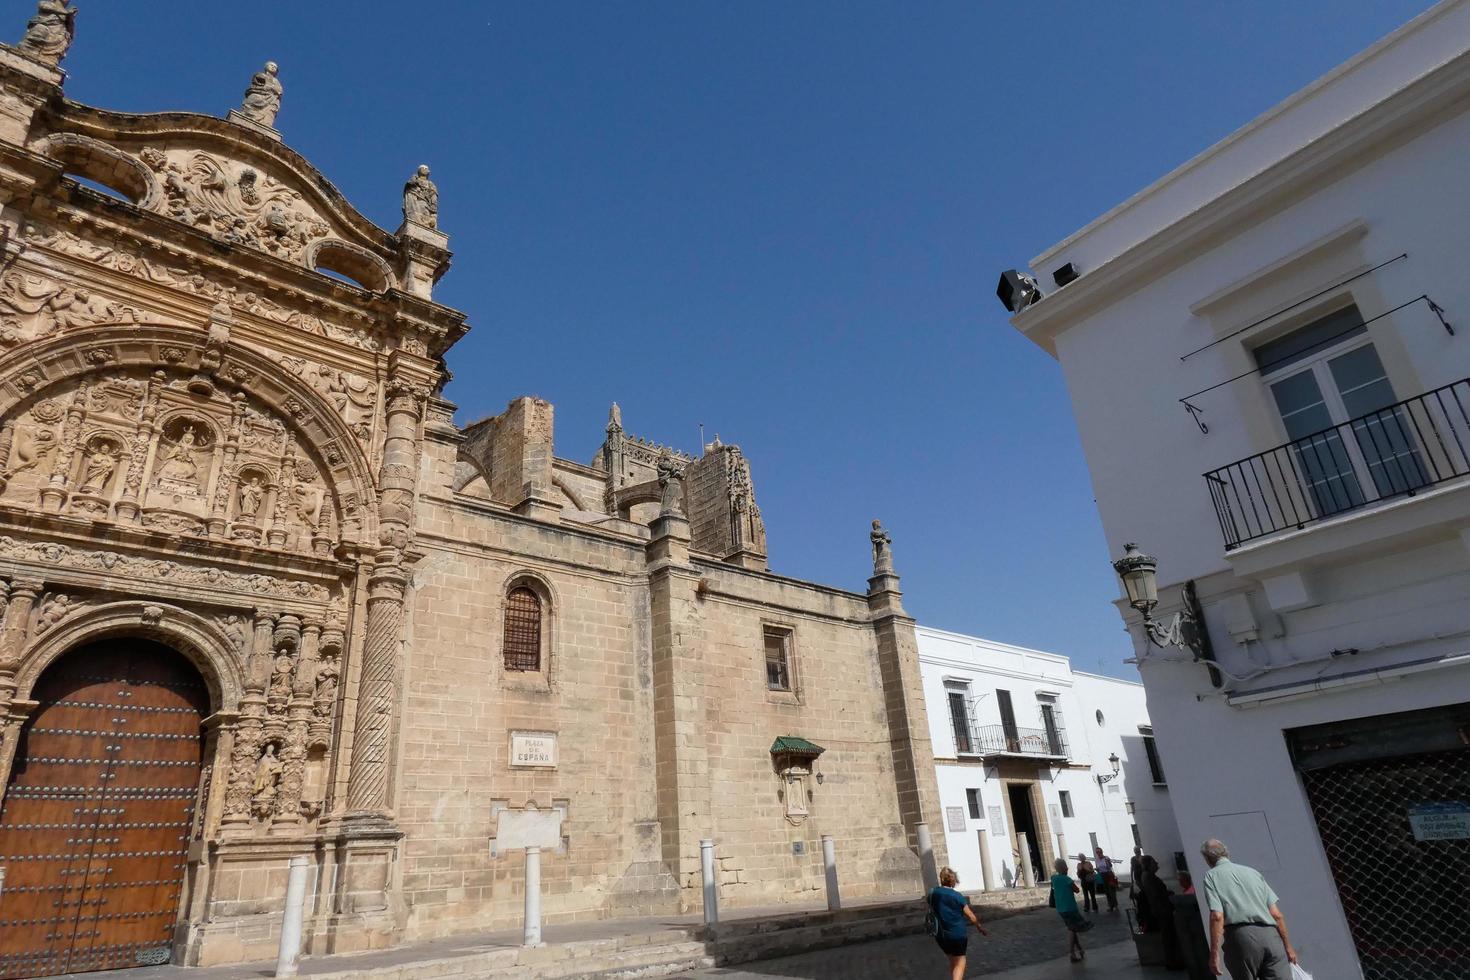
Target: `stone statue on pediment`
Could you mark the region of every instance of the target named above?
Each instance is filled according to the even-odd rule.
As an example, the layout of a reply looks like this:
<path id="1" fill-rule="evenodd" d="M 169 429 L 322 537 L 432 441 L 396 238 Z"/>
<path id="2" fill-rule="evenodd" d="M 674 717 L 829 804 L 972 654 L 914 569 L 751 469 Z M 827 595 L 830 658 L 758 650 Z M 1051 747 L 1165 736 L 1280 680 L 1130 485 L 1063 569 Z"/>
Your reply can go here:
<path id="1" fill-rule="evenodd" d="M 247 119 L 268 127 L 273 127 L 282 103 L 283 87 L 278 78 L 278 65 L 274 62 L 267 62 L 262 70 L 253 75 L 251 82 L 245 93 L 239 113 Z"/>
<path id="2" fill-rule="evenodd" d="M 66 55 L 74 37 L 76 9 L 69 5 L 69 0 L 40 0 L 36 14 L 28 22 L 25 34 L 17 47 L 24 53 L 38 60 L 51 65 L 58 65 Z"/>
<path id="3" fill-rule="evenodd" d="M 436 186 L 429 176 L 430 168 L 426 165 L 420 165 L 414 175 L 404 186 L 403 211 L 405 220 L 435 230 L 438 226 L 438 192 Z"/>

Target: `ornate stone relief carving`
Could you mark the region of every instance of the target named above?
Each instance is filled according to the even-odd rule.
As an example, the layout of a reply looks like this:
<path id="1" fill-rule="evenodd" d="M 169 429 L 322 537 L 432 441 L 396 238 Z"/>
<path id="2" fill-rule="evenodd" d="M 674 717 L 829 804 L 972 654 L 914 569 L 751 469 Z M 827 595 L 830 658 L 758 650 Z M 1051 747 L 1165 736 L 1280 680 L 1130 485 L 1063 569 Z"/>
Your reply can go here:
<path id="1" fill-rule="evenodd" d="M 144 315 L 137 308 L 105 299 L 86 288 L 13 269 L 0 278 L 0 346 L 9 347 L 70 329 L 104 323 L 137 323 Z"/>
<path id="2" fill-rule="evenodd" d="M 343 314 L 348 323 L 287 307 L 271 299 L 234 286 L 222 286 L 204 275 L 181 266 L 143 257 L 126 247 L 84 239 L 70 231 L 29 223 L 22 232 L 26 243 L 85 260 L 152 284 L 180 289 L 213 301 L 227 303 L 236 313 L 245 312 L 317 336 L 321 336 L 371 352 L 383 349 L 382 339 L 366 315 Z M 0 345 L 17 343 L 33 338 L 19 333 L 14 341 L 5 340 L 12 317 L 3 284 L 0 280 Z M 22 310 L 13 318 L 18 322 L 37 315 Z M 22 295 L 23 306 L 35 306 L 36 298 Z M 35 292 L 41 286 L 32 283 L 28 291 Z"/>
<path id="3" fill-rule="evenodd" d="M 310 363 L 300 358 L 286 356 L 279 359 L 280 363 L 293 374 L 307 382 L 333 406 L 354 434 L 366 445 L 371 439 L 373 414 L 376 406 L 376 387 L 373 382 L 329 366 Z"/>
<path id="4" fill-rule="evenodd" d="M 264 747 L 261 756 L 256 762 L 250 796 L 251 811 L 260 819 L 267 819 L 274 813 L 282 776 L 283 765 L 278 755 L 277 742 L 267 742 Z"/>
<path id="5" fill-rule="evenodd" d="M 211 566 L 189 565 L 166 559 L 145 558 L 115 552 L 80 549 L 54 542 L 24 541 L 0 535 L 0 557 L 48 565 L 59 565 L 79 570 L 104 572 L 150 582 L 168 582 L 267 597 L 326 602 L 331 595 L 326 587 L 311 582 L 283 579 L 261 573 L 238 573 Z"/>
<path id="6" fill-rule="evenodd" d="M 93 518 L 136 523 L 177 534 L 239 539 L 321 556 L 329 556 L 342 529 L 329 476 L 290 427 L 267 408 L 252 405 L 248 395 L 201 388 L 183 373 L 132 371 L 60 382 L 0 425 L 0 501 Z"/>
<path id="7" fill-rule="evenodd" d="M 309 243 L 329 236 L 330 227 L 300 193 L 246 165 L 201 151 L 170 150 L 148 147 L 139 156 L 155 175 L 164 191 L 158 210 L 201 229 L 227 242 L 251 246 L 294 262 L 303 259 Z"/>

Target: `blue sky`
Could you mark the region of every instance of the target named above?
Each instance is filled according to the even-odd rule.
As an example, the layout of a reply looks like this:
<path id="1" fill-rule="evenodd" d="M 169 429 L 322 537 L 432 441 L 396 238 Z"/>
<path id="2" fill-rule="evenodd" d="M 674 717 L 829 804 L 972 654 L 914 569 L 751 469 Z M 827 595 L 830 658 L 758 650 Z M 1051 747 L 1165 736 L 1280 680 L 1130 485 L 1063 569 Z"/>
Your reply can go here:
<path id="1" fill-rule="evenodd" d="M 137 112 L 183 109 L 223 115 L 265 59 L 279 61 L 285 96 L 279 129 L 372 219 L 396 229 L 401 184 L 421 161 L 432 165 L 456 262 L 435 298 L 469 312 L 473 331 L 450 355 L 461 423 L 498 412 L 512 396 L 535 393 L 556 403 L 558 454 L 587 462 L 600 443 L 609 401 L 620 401 L 629 431 L 694 451 L 700 429 L 742 445 L 751 461 L 775 571 L 860 591 L 869 572 L 867 522 L 878 516 L 891 530 L 909 610 L 925 624 L 1064 653 L 1080 668 L 1127 675 L 1128 640 L 1110 603 L 1117 595 L 1061 375 L 1051 359 L 1012 332 L 993 294 L 995 279 L 1426 8 L 1425 0 L 1281 0 L 994 3 L 757 2 L 404 2 L 79 2 L 78 38 L 66 63 L 70 98 Z M 10 33 L 18 38 L 32 5 L 10 2 Z"/>

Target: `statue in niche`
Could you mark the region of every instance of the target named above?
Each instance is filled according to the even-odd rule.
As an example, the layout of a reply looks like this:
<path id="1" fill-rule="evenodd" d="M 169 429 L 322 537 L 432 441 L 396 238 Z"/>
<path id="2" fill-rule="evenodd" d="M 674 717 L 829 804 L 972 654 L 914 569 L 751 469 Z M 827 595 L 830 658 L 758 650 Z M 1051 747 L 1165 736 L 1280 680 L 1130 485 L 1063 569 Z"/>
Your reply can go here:
<path id="1" fill-rule="evenodd" d="M 273 675 L 269 691 L 268 701 L 283 703 L 289 700 L 292 689 L 291 676 L 293 668 L 293 661 L 286 648 L 282 647 L 279 651 L 273 665 Z"/>
<path id="2" fill-rule="evenodd" d="M 81 483 L 78 489 L 80 493 L 103 494 L 117 467 L 117 460 L 115 448 L 111 443 L 103 441 L 95 444 L 85 463 Z"/>
<path id="3" fill-rule="evenodd" d="M 404 186 L 403 212 L 405 220 L 432 229 L 437 229 L 438 213 L 438 193 L 436 185 L 429 179 L 430 169 L 427 165 L 420 165 L 413 176 Z"/>
<path id="4" fill-rule="evenodd" d="M 684 469 L 675 463 L 672 457 L 666 450 L 657 461 L 658 482 L 662 490 L 659 516 L 683 516 L 683 489 Z"/>
<path id="5" fill-rule="evenodd" d="M 314 713 L 319 717 L 328 717 L 332 713 L 335 703 L 339 672 L 335 659 L 326 659 L 321 662 L 318 671 L 317 686 L 314 697 Z"/>
<path id="6" fill-rule="evenodd" d="M 194 486 L 198 485 L 199 470 L 195 452 L 199 442 L 193 425 L 188 425 L 177 441 L 168 448 L 158 472 L 158 479 L 173 481 Z"/>
<path id="7" fill-rule="evenodd" d="M 25 34 L 18 46 L 23 53 L 51 65 L 57 65 L 65 58 L 74 37 L 76 9 L 68 5 L 70 0 L 40 0 L 36 13 L 28 22 Z"/>
<path id="8" fill-rule="evenodd" d="M 283 765 L 276 753 L 276 744 L 273 742 L 266 745 L 262 756 L 256 766 L 252 789 L 252 808 L 258 816 L 265 817 L 273 811 L 277 795 Z"/>
<path id="9" fill-rule="evenodd" d="M 273 127 L 282 102 L 283 87 L 278 78 L 278 65 L 274 62 L 267 62 L 263 69 L 254 75 L 245 93 L 239 113 L 246 118 L 268 127 Z"/>
<path id="10" fill-rule="evenodd" d="M 887 531 L 883 529 L 879 520 L 873 520 L 870 538 L 872 544 L 873 558 L 875 572 L 892 572 L 891 538 Z"/>
<path id="11" fill-rule="evenodd" d="M 263 501 L 264 489 L 261 478 L 257 475 L 251 474 L 239 488 L 238 517 L 243 520 L 254 521 L 259 511 Z"/>

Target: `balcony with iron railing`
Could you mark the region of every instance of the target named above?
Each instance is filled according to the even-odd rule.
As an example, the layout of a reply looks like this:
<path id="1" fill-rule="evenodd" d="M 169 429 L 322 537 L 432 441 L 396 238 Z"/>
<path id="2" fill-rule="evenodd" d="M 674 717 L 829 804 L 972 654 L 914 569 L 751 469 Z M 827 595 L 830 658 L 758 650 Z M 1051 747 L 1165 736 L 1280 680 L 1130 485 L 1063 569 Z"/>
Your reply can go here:
<path id="1" fill-rule="evenodd" d="M 1053 732 L 1043 729 L 1013 728 L 999 725 L 977 727 L 958 742 L 957 749 L 960 754 L 990 756 L 1003 754 L 1058 758 L 1065 759 L 1068 755 L 1065 737 L 1059 732 Z"/>
<path id="2" fill-rule="evenodd" d="M 1227 550 L 1284 531 L 1303 528 L 1320 521 L 1419 493 L 1425 489 L 1470 476 L 1470 379 L 1464 379 L 1295 440 L 1204 474 Z"/>

